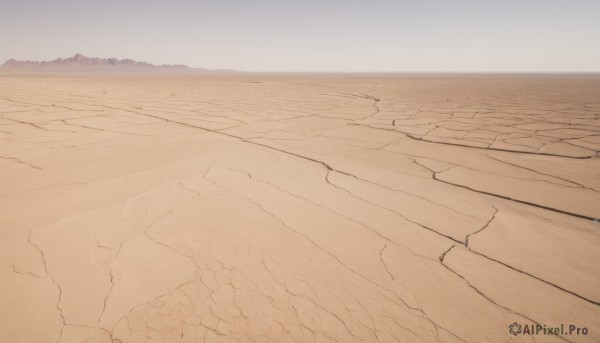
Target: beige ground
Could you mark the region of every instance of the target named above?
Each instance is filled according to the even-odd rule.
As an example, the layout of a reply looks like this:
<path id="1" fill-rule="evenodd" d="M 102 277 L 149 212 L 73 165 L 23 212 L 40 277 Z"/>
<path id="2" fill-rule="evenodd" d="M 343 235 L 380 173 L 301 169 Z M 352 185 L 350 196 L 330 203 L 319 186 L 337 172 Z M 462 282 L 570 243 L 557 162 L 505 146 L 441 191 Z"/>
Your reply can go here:
<path id="1" fill-rule="evenodd" d="M 415 342 L 600 341 L 600 223 L 592 221 L 600 216 L 600 79 L 587 77 L 362 77 L 252 76 L 239 77 L 159 76 L 0 76 L 0 342 L 75 342 L 314 341 Z M 540 337 L 510 335 L 508 327 L 512 322 L 587 326 L 588 336 Z"/>

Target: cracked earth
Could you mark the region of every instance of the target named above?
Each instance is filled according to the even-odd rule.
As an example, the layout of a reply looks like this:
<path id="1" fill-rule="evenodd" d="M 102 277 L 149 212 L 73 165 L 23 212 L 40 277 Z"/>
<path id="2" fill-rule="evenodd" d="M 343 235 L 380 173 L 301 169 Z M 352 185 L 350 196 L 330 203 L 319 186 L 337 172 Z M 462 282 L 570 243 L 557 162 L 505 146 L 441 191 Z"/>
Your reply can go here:
<path id="1" fill-rule="evenodd" d="M 600 78 L 548 77 L 395 77 L 255 76 L 223 77 L 171 76 L 71 76 L 0 76 L 0 338 L 6 342 L 195 342 L 199 341 L 408 342 L 600 341 L 600 93 Z M 588 336 L 512 336 L 507 328 L 511 323 L 556 325 L 572 323 L 589 328 Z"/>

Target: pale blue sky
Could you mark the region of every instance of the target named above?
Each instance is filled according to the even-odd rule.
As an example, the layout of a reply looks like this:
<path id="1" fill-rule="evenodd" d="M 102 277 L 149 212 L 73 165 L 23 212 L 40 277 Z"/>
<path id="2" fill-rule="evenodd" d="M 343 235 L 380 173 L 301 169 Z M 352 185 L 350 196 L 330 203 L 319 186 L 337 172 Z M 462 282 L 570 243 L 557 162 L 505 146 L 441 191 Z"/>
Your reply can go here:
<path id="1" fill-rule="evenodd" d="M 136 0 L 132 1 L 40 0 L 0 0 L 0 61 L 10 58 L 40 60 L 71 56 L 78 52 L 95 57 L 131 58 L 155 63 L 186 64 L 194 67 L 227 68 L 250 71 L 562 71 L 600 71 L 600 0 L 530 0 L 512 1 L 461 0 L 367 1 L 344 0 L 320 1 L 250 0 L 246 1 Z"/>

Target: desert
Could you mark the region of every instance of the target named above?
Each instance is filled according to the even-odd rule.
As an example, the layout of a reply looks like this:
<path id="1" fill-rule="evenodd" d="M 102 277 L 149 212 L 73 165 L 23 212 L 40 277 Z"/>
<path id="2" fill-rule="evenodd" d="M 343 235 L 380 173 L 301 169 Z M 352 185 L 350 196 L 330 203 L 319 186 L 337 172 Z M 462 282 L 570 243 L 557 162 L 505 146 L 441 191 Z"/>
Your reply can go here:
<path id="1" fill-rule="evenodd" d="M 417 342 L 600 341 L 600 194 L 600 78 L 594 75 L 241 74 L 235 75 L 19 74 L 0 74 L 0 286 L 0 338 L 6 342 L 175 342 L 220 341 Z M 515 335 L 508 329 L 513 322 L 520 326 L 577 327 L 588 334 Z"/>

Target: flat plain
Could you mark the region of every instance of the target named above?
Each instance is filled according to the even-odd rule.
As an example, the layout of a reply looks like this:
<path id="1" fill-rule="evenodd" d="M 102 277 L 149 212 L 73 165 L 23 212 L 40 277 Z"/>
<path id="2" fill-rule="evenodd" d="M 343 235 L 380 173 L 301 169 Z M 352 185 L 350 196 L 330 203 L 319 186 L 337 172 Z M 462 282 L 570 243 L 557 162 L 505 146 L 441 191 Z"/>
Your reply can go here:
<path id="1" fill-rule="evenodd" d="M 0 341 L 13 342 L 195 342 L 199 341 L 408 342 L 600 341 L 600 96 L 600 77 L 580 75 L 253 75 L 231 76 L 168 75 L 64 75 L 0 75 Z M 511 324 L 586 327 L 588 335 L 515 336 L 508 331 Z"/>

